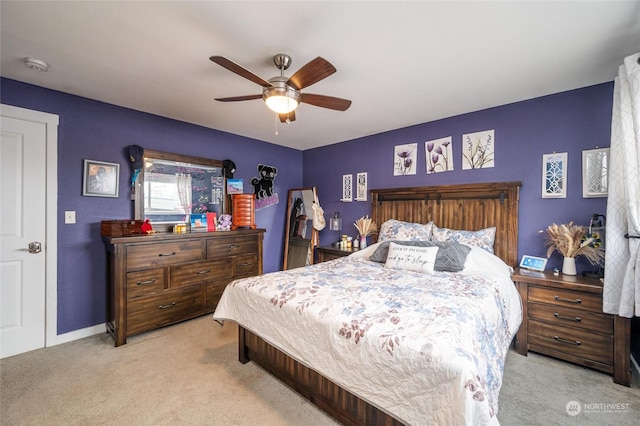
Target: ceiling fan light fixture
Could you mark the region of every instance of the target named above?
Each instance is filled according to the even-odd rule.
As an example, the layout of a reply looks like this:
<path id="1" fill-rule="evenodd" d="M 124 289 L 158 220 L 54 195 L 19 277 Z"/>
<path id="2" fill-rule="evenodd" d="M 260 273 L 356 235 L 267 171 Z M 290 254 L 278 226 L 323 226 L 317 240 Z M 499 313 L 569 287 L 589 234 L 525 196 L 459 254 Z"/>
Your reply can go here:
<path id="1" fill-rule="evenodd" d="M 298 106 L 300 102 L 300 93 L 296 90 L 286 84 L 286 78 L 282 77 L 276 77 L 268 81 L 273 85 L 270 87 L 265 87 L 263 90 L 263 98 L 268 108 L 279 114 L 285 114 L 294 111 Z"/>
<path id="2" fill-rule="evenodd" d="M 298 102 L 294 99 L 288 96 L 278 95 L 273 95 L 266 98 L 265 101 L 266 105 L 273 111 L 279 114 L 289 113 L 295 110 L 298 106 Z"/>

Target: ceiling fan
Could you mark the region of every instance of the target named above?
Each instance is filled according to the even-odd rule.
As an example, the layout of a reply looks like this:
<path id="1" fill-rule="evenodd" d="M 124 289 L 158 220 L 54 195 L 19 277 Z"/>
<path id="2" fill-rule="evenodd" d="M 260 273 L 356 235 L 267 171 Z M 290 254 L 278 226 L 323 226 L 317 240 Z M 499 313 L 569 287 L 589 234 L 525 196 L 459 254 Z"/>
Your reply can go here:
<path id="1" fill-rule="evenodd" d="M 336 68 L 325 59 L 318 57 L 307 63 L 289 78 L 284 76 L 284 71 L 290 67 L 292 61 L 290 56 L 285 54 L 276 54 L 273 59 L 275 65 L 280 71 L 280 75 L 266 80 L 223 56 L 211 56 L 210 60 L 232 72 L 253 82 L 263 87 L 262 94 L 217 98 L 216 101 L 228 102 L 252 100 L 262 98 L 270 109 L 277 113 L 281 122 L 290 122 L 295 120 L 295 110 L 301 102 L 324 108 L 341 111 L 347 110 L 351 104 L 350 100 L 330 96 L 306 93 L 302 93 L 301 90 L 320 81 L 336 72 Z"/>

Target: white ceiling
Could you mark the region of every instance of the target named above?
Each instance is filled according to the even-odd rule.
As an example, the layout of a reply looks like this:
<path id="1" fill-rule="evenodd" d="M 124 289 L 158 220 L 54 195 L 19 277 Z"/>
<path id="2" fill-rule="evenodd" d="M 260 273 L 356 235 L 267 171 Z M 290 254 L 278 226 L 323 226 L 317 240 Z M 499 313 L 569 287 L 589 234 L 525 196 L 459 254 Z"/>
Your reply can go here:
<path id="1" fill-rule="evenodd" d="M 624 57 L 640 51 L 640 1 L 459 2 L 339 1 L 306 2 L 246 1 L 122 1 L 1 1 L 1 75 L 12 79 L 302 150 L 523 100 L 613 80 Z M 267 79 L 280 74 L 271 61 L 274 54 L 282 52 L 293 57 L 287 76 L 318 55 L 336 66 L 338 72 L 302 91 L 352 99 L 351 109 L 340 112 L 303 104 L 296 111 L 297 120 L 290 125 L 280 124 L 275 135 L 275 117 L 260 100 L 230 103 L 216 102 L 214 98 L 261 93 L 261 87 L 209 61 L 210 55 L 224 56 Z M 40 74 L 23 65 L 23 58 L 31 56 L 48 62 L 50 71 Z"/>

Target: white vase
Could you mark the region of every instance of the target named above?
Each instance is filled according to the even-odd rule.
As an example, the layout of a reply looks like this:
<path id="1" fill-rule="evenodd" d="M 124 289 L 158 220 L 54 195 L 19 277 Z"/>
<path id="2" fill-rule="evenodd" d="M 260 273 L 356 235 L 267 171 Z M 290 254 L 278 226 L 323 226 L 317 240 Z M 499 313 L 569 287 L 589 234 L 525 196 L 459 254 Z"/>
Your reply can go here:
<path id="1" fill-rule="evenodd" d="M 577 275 L 575 257 L 564 257 L 562 269 L 562 273 L 565 275 Z"/>
<path id="2" fill-rule="evenodd" d="M 362 249 L 367 247 L 367 241 L 366 236 L 360 236 L 360 248 Z"/>

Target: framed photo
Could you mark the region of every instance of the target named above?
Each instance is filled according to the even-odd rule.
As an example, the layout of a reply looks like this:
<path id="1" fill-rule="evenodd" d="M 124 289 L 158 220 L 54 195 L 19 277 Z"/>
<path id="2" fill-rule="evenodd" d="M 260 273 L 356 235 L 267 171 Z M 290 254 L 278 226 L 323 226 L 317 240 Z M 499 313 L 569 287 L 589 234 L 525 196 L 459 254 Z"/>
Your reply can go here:
<path id="1" fill-rule="evenodd" d="M 582 176 L 583 198 L 608 197 L 608 180 L 609 158 L 609 148 L 594 149 L 582 151 Z"/>
<path id="2" fill-rule="evenodd" d="M 83 196 L 114 197 L 118 197 L 119 185 L 119 164 L 85 159 L 84 161 L 83 184 Z"/>
<path id="3" fill-rule="evenodd" d="M 542 169 L 542 198 L 566 198 L 567 190 L 567 152 L 562 153 L 543 154 Z"/>

